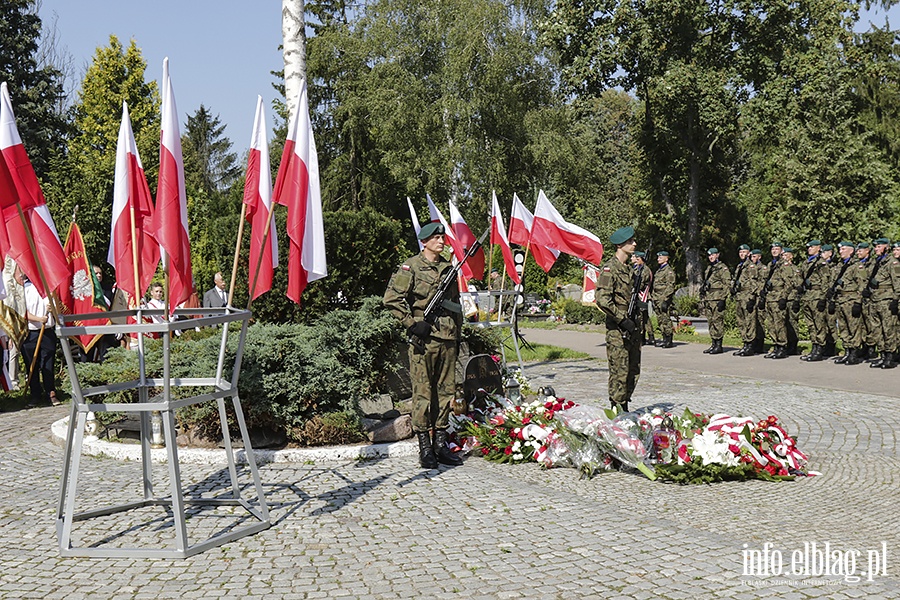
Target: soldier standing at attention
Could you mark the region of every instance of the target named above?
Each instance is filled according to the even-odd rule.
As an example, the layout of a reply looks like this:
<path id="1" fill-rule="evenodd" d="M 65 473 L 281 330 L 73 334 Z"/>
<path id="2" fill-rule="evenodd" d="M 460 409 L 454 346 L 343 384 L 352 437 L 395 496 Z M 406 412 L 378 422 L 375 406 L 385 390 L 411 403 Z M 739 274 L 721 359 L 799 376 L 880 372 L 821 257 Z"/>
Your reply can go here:
<path id="1" fill-rule="evenodd" d="M 674 348 L 673 337 L 673 324 L 670 316 L 674 313 L 675 272 L 669 265 L 669 252 L 660 250 L 656 255 L 659 267 L 654 276 L 652 287 L 652 296 L 659 323 L 661 339 L 656 345 L 661 348 Z"/>
<path id="2" fill-rule="evenodd" d="M 792 252 L 788 252 L 789 248 L 784 248 L 780 254 L 780 263 L 770 271 L 771 275 L 769 279 L 766 306 L 768 333 L 774 343 L 772 348 L 765 358 L 781 359 L 787 357 L 788 329 L 788 307 L 791 293 L 795 292 L 795 287 L 799 283 L 794 276 L 794 272 L 789 268 L 788 255 L 792 258 Z"/>
<path id="3" fill-rule="evenodd" d="M 786 327 L 787 339 L 786 356 L 799 355 L 798 346 L 799 317 L 801 308 L 800 295 L 800 290 L 803 280 L 803 274 L 798 266 L 793 263 L 793 248 L 784 247 L 783 254 L 785 271 L 782 275 L 787 278 L 788 287 L 787 294 Z"/>
<path id="4" fill-rule="evenodd" d="M 773 326 L 770 320 L 769 312 L 767 309 L 767 297 L 771 284 L 771 279 L 781 263 L 782 245 L 779 241 L 772 241 L 770 249 L 771 259 L 762 264 L 761 278 L 759 294 L 757 304 L 758 323 L 757 352 L 761 353 L 765 352 L 765 336 L 770 333 Z"/>
<path id="5" fill-rule="evenodd" d="M 860 359 L 871 362 L 876 359 L 876 350 L 877 340 L 873 325 L 871 293 L 866 291 L 869 287 L 869 282 L 871 278 L 876 261 L 871 255 L 871 248 L 869 242 L 859 242 L 857 246 L 856 255 L 858 260 L 857 268 L 861 270 L 856 273 L 858 280 L 860 297 L 859 301 L 862 307 L 862 312 L 860 324 L 860 333 L 862 345 L 857 354 Z"/>
<path id="6" fill-rule="evenodd" d="M 735 353 L 736 356 L 752 356 L 759 353 L 758 347 L 762 347 L 764 334 L 760 320 L 758 304 L 758 296 L 763 284 L 763 268 L 760 262 L 762 252 L 758 249 L 752 249 L 749 255 L 749 260 L 746 264 L 744 273 L 742 277 L 743 283 L 739 295 L 746 311 L 746 319 L 741 331 L 741 336 L 745 346 Z"/>
<path id="7" fill-rule="evenodd" d="M 886 238 L 879 238 L 873 241 L 875 248 L 875 264 L 870 272 L 871 276 L 866 287 L 863 291 L 863 295 L 871 306 L 869 314 L 871 320 L 870 325 L 880 353 L 880 358 L 869 365 L 874 368 L 892 368 L 896 366 L 895 359 L 893 353 L 897 346 L 896 331 L 894 324 L 894 316 L 891 312 L 890 305 L 900 293 L 900 269 L 890 263 L 897 262 L 888 250 L 890 241 Z"/>
<path id="8" fill-rule="evenodd" d="M 628 263 L 636 248 L 633 227 L 623 227 L 615 231 L 610 237 L 610 243 L 616 247 L 614 255 L 603 263 L 599 274 L 596 295 L 596 304 L 606 317 L 606 342 L 609 376 L 608 383 L 609 397 L 612 408 L 627 412 L 629 402 L 639 379 L 641 354 L 640 324 L 629 318 L 628 311 L 630 299 L 635 289 L 635 272 Z M 636 316 L 640 321 L 640 312 Z"/>
<path id="9" fill-rule="evenodd" d="M 446 271 L 453 268 L 451 262 L 442 256 L 445 243 L 443 226 L 439 223 L 429 223 L 421 228 L 418 238 L 423 242 L 423 251 L 406 260 L 392 277 L 383 298 L 384 305 L 402 324 L 408 334 L 424 341 L 424 352 L 410 344 L 409 353 L 412 388 L 412 426 L 419 442 L 419 461 L 422 468 L 432 469 L 441 464 L 460 465 L 463 461 L 449 449 L 447 431 L 451 406 L 456 390 L 456 365 L 462 320 L 458 286 L 451 286 L 450 297 L 444 300 L 442 312 L 433 327 L 423 319 L 425 309 L 436 292 Z M 433 441 L 430 431 L 434 429 Z"/>
<path id="10" fill-rule="evenodd" d="M 894 289 L 895 294 L 889 305 L 889 310 L 892 316 L 890 331 L 892 331 L 894 344 L 893 349 L 893 358 L 895 366 L 900 360 L 900 287 L 897 286 L 897 282 L 900 281 L 900 241 L 894 241 L 892 248 L 892 257 L 886 266 L 890 267 L 895 284 Z M 890 368 L 883 366 L 881 368 Z"/>
<path id="11" fill-rule="evenodd" d="M 711 346 L 703 352 L 710 354 L 720 354 L 724 352 L 722 344 L 724 333 L 724 319 L 726 303 L 730 288 L 730 272 L 727 266 L 719 260 L 719 252 L 717 248 L 708 248 L 708 257 L 710 265 L 706 268 L 703 285 L 701 289 L 701 299 L 705 301 L 705 307 L 711 339 Z"/>
<path id="12" fill-rule="evenodd" d="M 854 243 L 843 241 L 838 244 L 840 259 L 836 264 L 838 270 L 835 281 L 832 286 L 835 309 L 839 331 L 845 354 L 835 359 L 835 364 L 858 364 L 862 361 L 856 356 L 856 349 L 861 345 L 860 324 L 862 308 L 856 274 L 858 270 L 854 256 Z"/>
<path id="13" fill-rule="evenodd" d="M 748 327 L 752 317 L 749 305 L 749 301 L 754 293 L 752 286 L 748 284 L 748 267 L 751 263 L 750 257 L 750 247 L 746 244 L 742 244 L 738 250 L 739 262 L 735 269 L 730 291 L 735 300 L 736 319 L 743 345 L 741 349 L 732 354 L 739 356 L 745 356 L 751 347 L 755 328 Z"/>
<path id="14" fill-rule="evenodd" d="M 807 324 L 812 347 L 809 354 L 800 358 L 814 363 L 823 360 L 823 353 L 827 338 L 827 331 L 826 292 L 831 283 L 831 273 L 826 261 L 820 254 L 822 246 L 820 240 L 810 240 L 807 244 L 807 262 L 805 266 L 803 283 L 801 284 L 802 296 L 803 314 Z"/>
<path id="15" fill-rule="evenodd" d="M 826 268 L 822 271 L 826 289 L 823 307 L 826 331 L 825 344 L 821 353 L 822 358 L 834 357 L 836 353 L 836 345 L 837 333 L 835 311 L 830 309 L 834 302 L 829 302 L 830 298 L 830 290 L 837 273 L 834 257 L 834 249 L 832 244 L 824 244 L 821 249 L 821 256 Z"/>

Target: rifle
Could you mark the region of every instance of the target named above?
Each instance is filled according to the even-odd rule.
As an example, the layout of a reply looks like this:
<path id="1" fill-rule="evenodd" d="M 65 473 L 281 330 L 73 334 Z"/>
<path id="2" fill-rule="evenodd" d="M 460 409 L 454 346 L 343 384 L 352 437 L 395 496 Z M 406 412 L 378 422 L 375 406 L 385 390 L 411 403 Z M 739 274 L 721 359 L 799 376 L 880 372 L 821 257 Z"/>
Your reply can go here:
<path id="1" fill-rule="evenodd" d="M 646 256 L 648 256 L 652 247 L 652 241 L 651 241 L 645 254 L 645 260 L 641 266 L 634 270 L 632 281 L 632 289 L 626 314 L 626 318 L 638 325 L 638 320 L 641 311 L 647 307 L 646 303 L 640 300 L 640 295 L 642 291 L 642 274 L 646 264 Z M 630 340 L 630 334 L 627 330 L 622 330 L 623 339 Z"/>
<path id="2" fill-rule="evenodd" d="M 853 261 L 852 258 L 848 258 L 843 264 L 839 273 L 833 284 L 829 288 L 826 293 L 826 300 L 828 304 L 828 308 L 829 314 L 834 314 L 834 296 L 839 285 L 843 285 L 843 277 L 847 269 Z"/>
<path id="3" fill-rule="evenodd" d="M 771 279 L 777 267 L 781 264 L 780 257 L 771 267 L 768 272 L 765 282 L 762 289 L 759 294 L 758 301 L 758 308 L 765 308 L 767 294 L 771 287 Z"/>
<path id="4" fill-rule="evenodd" d="M 815 259 L 811 262 L 805 274 L 803 281 L 799 287 L 798 291 L 801 295 L 810 288 L 809 281 L 812 274 L 814 270 L 819 263 L 819 256 L 817 255 Z"/>
<path id="5" fill-rule="evenodd" d="M 876 258 L 872 273 L 866 285 L 861 294 L 863 298 L 869 299 L 872 294 L 872 289 L 876 288 L 878 285 L 875 281 L 875 277 L 883 261 L 887 255 L 887 252 Z M 876 283 L 876 286 L 871 284 Z"/>
<path id="6" fill-rule="evenodd" d="M 743 260 L 735 271 L 730 290 L 730 294 L 733 298 L 737 294 L 741 287 L 739 280 L 742 273 L 749 259 L 750 261 L 749 256 Z"/>
<path id="7" fill-rule="evenodd" d="M 423 316 L 423 321 L 428 323 L 433 328 L 445 306 L 445 297 L 452 285 L 455 285 L 460 271 L 464 263 L 475 254 L 482 245 L 490 232 L 490 226 L 476 242 L 469 247 L 463 259 L 446 271 L 434 295 L 426 307 Z M 426 340 L 414 335 L 409 335 L 408 342 L 414 346 L 415 353 L 424 354 Z"/>

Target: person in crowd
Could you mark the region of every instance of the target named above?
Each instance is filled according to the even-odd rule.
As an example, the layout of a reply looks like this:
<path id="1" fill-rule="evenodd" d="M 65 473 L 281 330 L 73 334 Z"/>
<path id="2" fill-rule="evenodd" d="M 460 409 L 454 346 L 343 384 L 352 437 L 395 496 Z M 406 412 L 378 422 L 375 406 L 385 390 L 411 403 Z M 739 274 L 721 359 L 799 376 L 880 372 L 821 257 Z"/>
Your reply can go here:
<path id="1" fill-rule="evenodd" d="M 658 268 L 653 278 L 651 295 L 660 330 L 660 339 L 656 345 L 661 348 L 674 348 L 673 337 L 674 329 L 671 317 L 675 315 L 674 296 L 676 288 L 676 280 L 674 271 L 669 264 L 669 251 L 657 251 Z"/>
<path id="2" fill-rule="evenodd" d="M 726 301 L 730 290 L 730 272 L 727 266 L 719 260 L 719 249 L 712 247 L 707 250 L 709 263 L 704 274 L 704 281 L 701 288 L 701 302 L 708 320 L 709 331 L 711 338 L 711 346 L 703 352 L 709 354 L 720 354 L 724 352 L 722 343 L 724 338 Z"/>
<path id="3" fill-rule="evenodd" d="M 222 308 L 226 306 L 228 301 L 226 289 L 226 283 L 221 272 L 217 272 L 214 277 L 214 287 L 205 293 L 203 299 L 203 308 Z"/>
<path id="4" fill-rule="evenodd" d="M 57 336 L 48 298 L 41 296 L 36 287 L 17 269 L 17 278 L 24 288 L 28 334 L 23 344 L 22 351 L 25 361 L 30 393 L 29 407 L 37 406 L 42 402 L 48 402 L 55 406 L 60 404 L 55 388 L 55 362 L 57 343 Z"/>

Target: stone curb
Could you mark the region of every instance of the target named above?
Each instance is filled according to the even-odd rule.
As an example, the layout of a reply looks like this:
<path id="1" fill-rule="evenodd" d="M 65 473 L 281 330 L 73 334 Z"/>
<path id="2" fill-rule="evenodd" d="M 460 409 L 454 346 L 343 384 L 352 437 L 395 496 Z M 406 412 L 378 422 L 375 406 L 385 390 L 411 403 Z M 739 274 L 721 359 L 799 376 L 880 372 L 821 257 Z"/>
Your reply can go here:
<path id="1" fill-rule="evenodd" d="M 274 450 L 254 449 L 257 465 L 269 463 L 304 463 L 327 462 L 367 459 L 397 458 L 417 455 L 418 447 L 414 441 L 397 442 L 365 445 L 339 446 Z M 137 444 L 122 444 L 101 440 L 95 436 L 85 436 L 81 455 L 102 456 L 120 460 L 141 461 L 141 446 Z M 179 463 L 200 464 L 222 464 L 227 462 L 225 449 L 178 448 Z M 65 447 L 69 416 L 54 422 L 51 426 L 51 441 L 61 447 Z M 155 463 L 167 463 L 167 449 L 151 449 L 151 461 Z M 235 447 L 235 459 L 238 464 L 247 464 L 246 452 Z"/>

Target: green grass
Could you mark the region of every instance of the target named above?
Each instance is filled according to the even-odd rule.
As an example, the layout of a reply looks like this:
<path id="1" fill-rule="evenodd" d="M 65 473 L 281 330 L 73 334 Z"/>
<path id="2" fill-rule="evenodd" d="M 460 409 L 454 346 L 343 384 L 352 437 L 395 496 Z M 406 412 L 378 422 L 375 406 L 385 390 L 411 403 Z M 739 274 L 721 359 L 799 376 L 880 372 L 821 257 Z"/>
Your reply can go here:
<path id="1" fill-rule="evenodd" d="M 538 362 L 558 360 L 565 360 L 590 358 L 589 354 L 551 345 L 537 344 L 530 344 L 530 349 L 521 344 L 520 349 L 521 355 L 523 362 Z M 506 341 L 504 345 L 507 358 L 516 357 L 515 349 L 512 345 L 511 341 Z"/>

